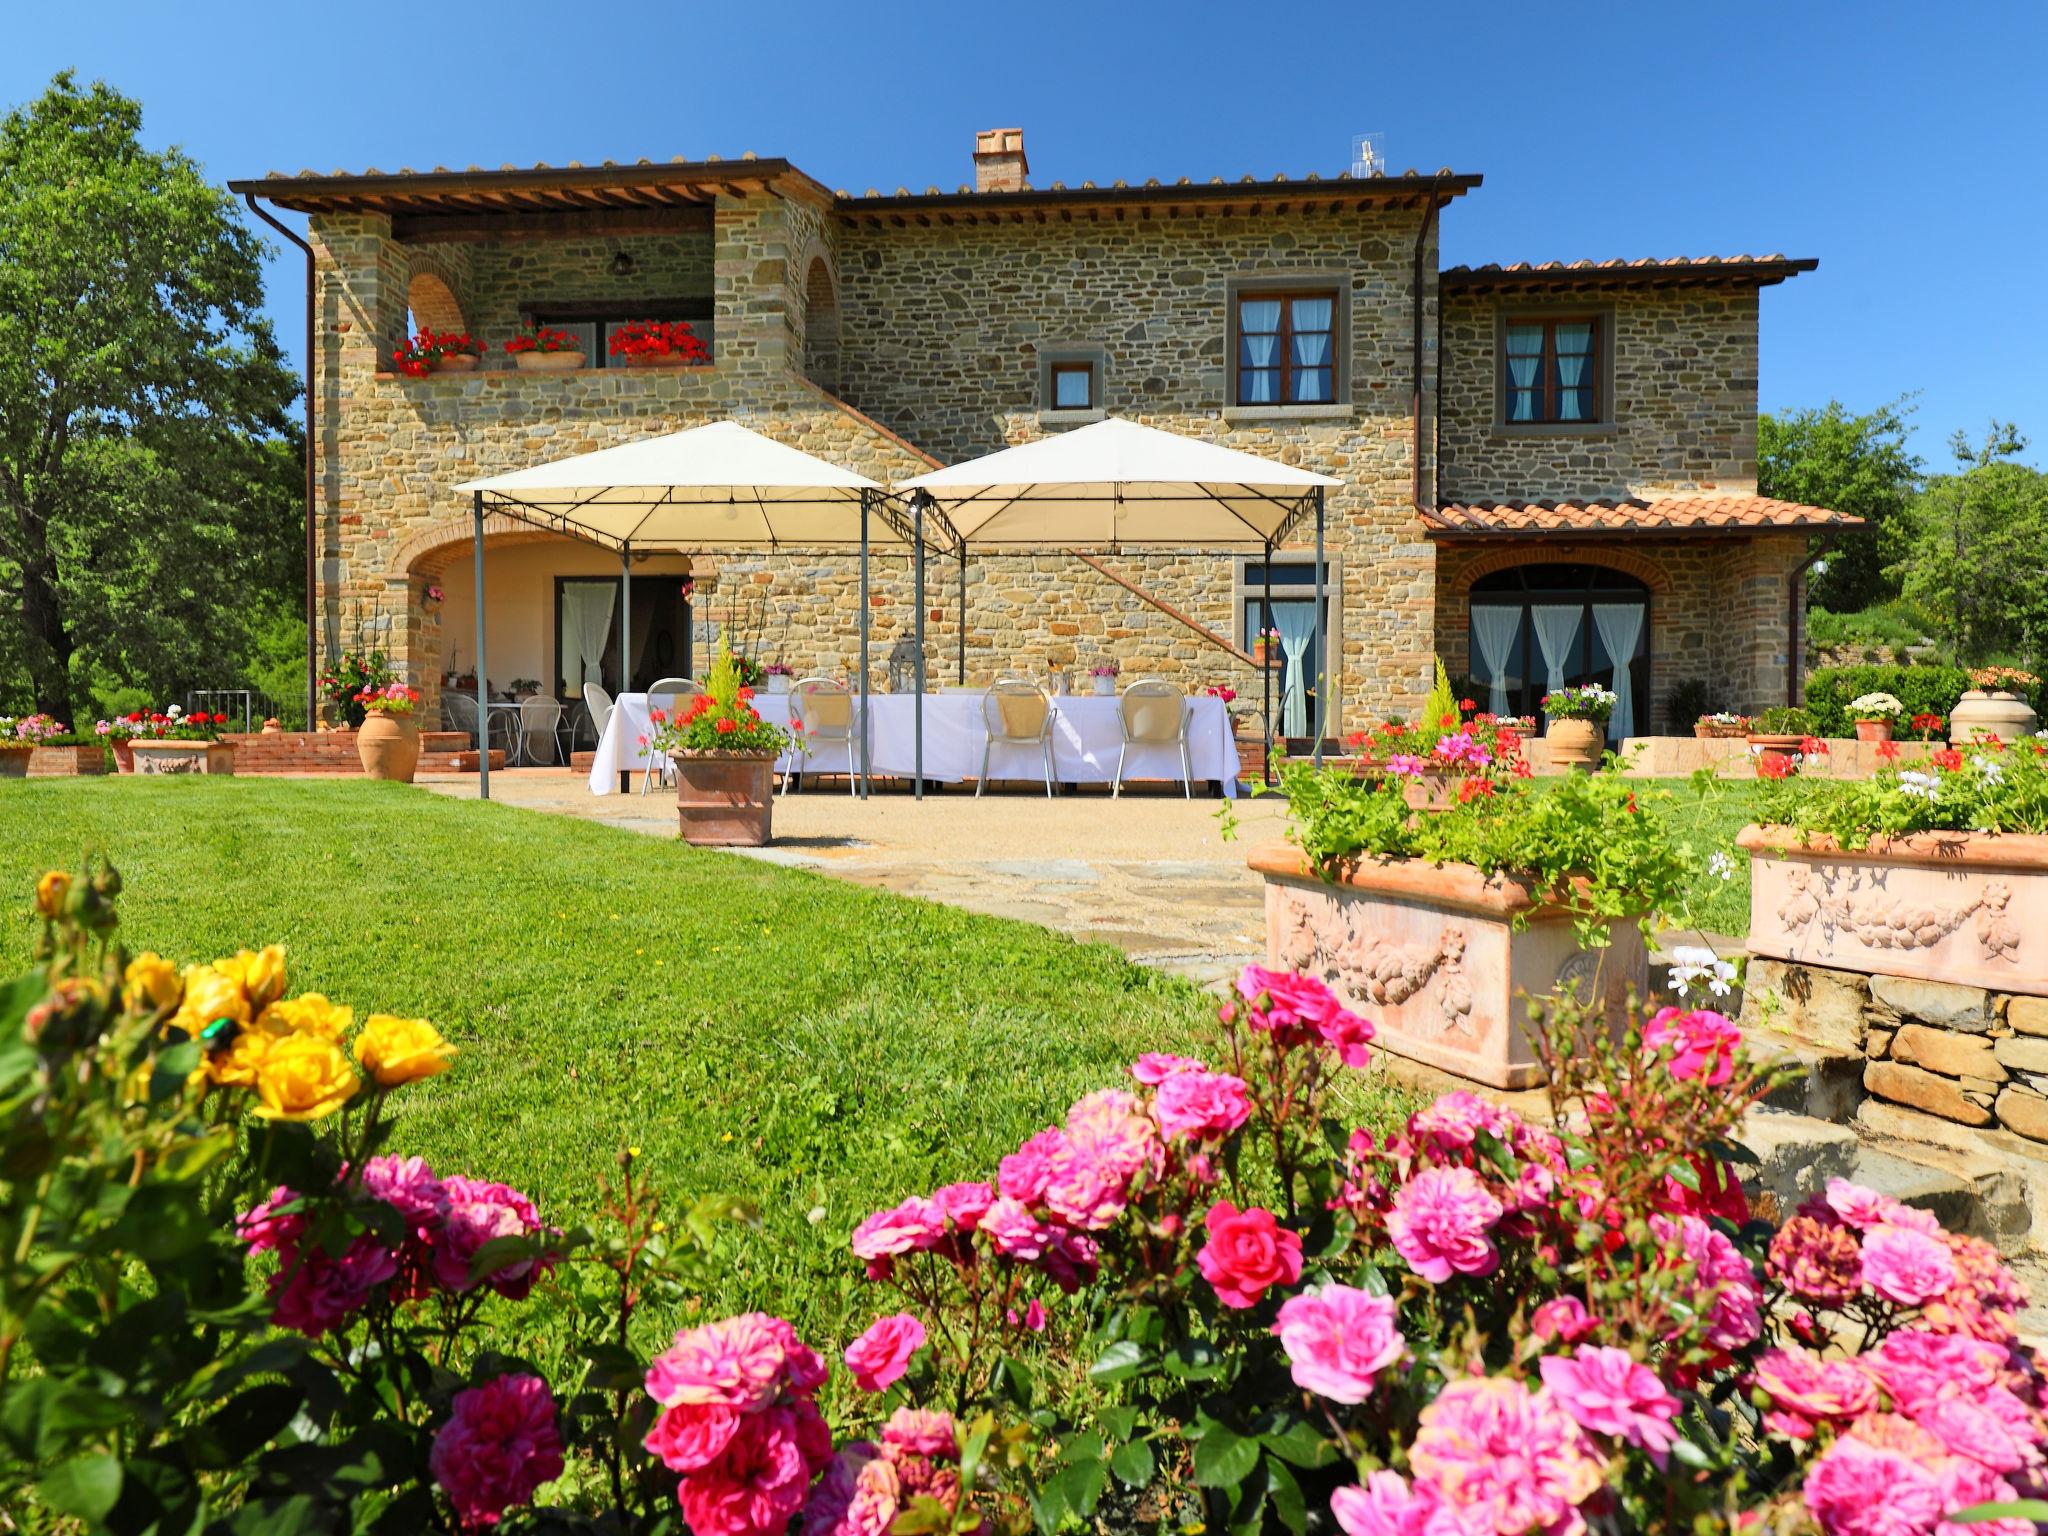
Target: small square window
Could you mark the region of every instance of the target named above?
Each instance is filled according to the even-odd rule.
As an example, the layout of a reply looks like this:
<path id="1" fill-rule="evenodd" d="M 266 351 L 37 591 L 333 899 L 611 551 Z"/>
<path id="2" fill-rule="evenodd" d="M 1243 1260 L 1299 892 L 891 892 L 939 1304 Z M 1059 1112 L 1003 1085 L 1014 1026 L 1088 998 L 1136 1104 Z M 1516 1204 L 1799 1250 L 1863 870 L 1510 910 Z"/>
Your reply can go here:
<path id="1" fill-rule="evenodd" d="M 1055 362 L 1050 369 L 1051 392 L 1050 408 L 1056 410 L 1090 410 L 1096 408 L 1095 366 L 1091 361 Z"/>
<path id="2" fill-rule="evenodd" d="M 1235 400 L 1237 405 L 1326 405 L 1336 402 L 1336 352 L 1337 294 L 1333 289 L 1293 293 L 1257 291 L 1239 296 L 1235 313 L 1237 358 Z"/>
<path id="3" fill-rule="evenodd" d="M 1502 388 L 1503 418 L 1508 425 L 1567 425 L 1596 423 L 1601 419 L 1602 399 L 1600 318 L 1596 316 L 1556 317 L 1510 317 L 1505 324 Z"/>

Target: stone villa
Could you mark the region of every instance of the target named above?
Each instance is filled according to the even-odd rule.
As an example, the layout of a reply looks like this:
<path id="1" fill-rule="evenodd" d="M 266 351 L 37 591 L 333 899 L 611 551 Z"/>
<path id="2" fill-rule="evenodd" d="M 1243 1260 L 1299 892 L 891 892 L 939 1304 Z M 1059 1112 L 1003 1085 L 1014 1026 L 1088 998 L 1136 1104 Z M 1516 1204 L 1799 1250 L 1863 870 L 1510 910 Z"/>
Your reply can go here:
<path id="1" fill-rule="evenodd" d="M 452 487 L 471 478 L 728 417 L 886 483 L 1111 413 L 1323 471 L 1345 482 L 1330 500 L 1327 614 L 1313 613 L 1311 546 L 1277 554 L 1272 627 L 1324 657 L 1333 732 L 1415 706 L 1438 653 L 1482 700 L 1527 712 L 1552 680 L 1619 682 L 1637 733 L 1668 728 L 1672 689 L 1703 683 L 1706 706 L 1755 711 L 1797 690 L 1798 620 L 1813 533 L 1855 521 L 1755 495 L 1760 292 L 1817 264 L 1776 256 L 1441 268 L 1438 223 L 1482 178 L 1443 173 L 1034 186 L 1018 129 L 977 135 L 973 183 L 952 191 L 835 193 L 782 159 L 266 176 L 235 191 L 310 217 L 317 611 L 322 652 L 380 643 L 430 696 L 466 670 L 473 623 L 469 505 Z M 1169 555 L 970 556 L 965 623 L 968 682 L 1120 661 L 1124 672 L 1256 692 L 1248 643 L 1259 628 L 1260 557 L 1192 548 Z M 738 559 L 701 550 L 648 553 L 634 564 L 632 684 L 701 667 L 708 620 L 748 632 L 761 659 L 843 676 L 856 654 L 852 556 L 799 550 Z M 487 542 L 492 686 L 524 676 L 571 700 L 587 675 L 619 690 L 615 555 L 496 519 Z M 636 319 L 687 319 L 712 350 L 709 366 L 627 369 L 606 353 L 610 329 Z M 391 361 L 410 325 L 473 333 L 491 346 L 480 371 L 405 377 Z M 560 373 L 517 372 L 502 345 L 528 321 L 578 328 L 588 366 Z M 876 665 L 913 620 L 906 560 L 877 561 Z M 927 631 L 934 676 L 950 682 L 958 630 L 957 573 L 933 576 Z"/>

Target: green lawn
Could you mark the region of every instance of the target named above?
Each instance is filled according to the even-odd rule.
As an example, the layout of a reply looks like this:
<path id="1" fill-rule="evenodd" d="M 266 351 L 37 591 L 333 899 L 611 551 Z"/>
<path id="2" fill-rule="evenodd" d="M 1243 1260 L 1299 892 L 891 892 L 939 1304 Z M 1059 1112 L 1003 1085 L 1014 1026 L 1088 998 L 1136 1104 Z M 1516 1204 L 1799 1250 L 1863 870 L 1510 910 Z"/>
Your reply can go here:
<path id="1" fill-rule="evenodd" d="M 528 1189 L 557 1222 L 588 1209 L 594 1172 L 629 1141 L 673 1189 L 740 1195 L 761 1207 L 762 1231 L 738 1242 L 730 1281 L 709 1305 L 779 1309 L 831 1339 L 860 1285 L 844 1239 L 868 1210 L 946 1180 L 991 1175 L 997 1158 L 1087 1090 L 1113 1081 L 1136 1052 L 1199 1045 L 1212 1001 L 1097 944 L 598 825 L 367 781 L 119 779 L 0 784 L 0 956 L 23 964 L 32 932 L 25 899 L 37 871 L 103 852 L 122 870 L 125 942 L 191 961 L 275 940 L 287 946 L 293 990 L 320 990 L 357 1009 L 429 1016 L 462 1050 L 452 1073 L 403 1092 L 398 1146 L 426 1155 L 440 1171 L 494 1176 Z M 1405 1105 L 1369 1086 L 1355 1094 L 1361 1117 Z"/>
<path id="2" fill-rule="evenodd" d="M 1693 909 L 1689 918 L 1698 926 L 1717 933 L 1739 937 L 1747 933 L 1749 918 L 1749 875 L 1747 859 L 1734 848 L 1734 835 L 1751 819 L 1755 785 L 1753 780 L 1717 781 L 1702 797 L 1686 779 L 1649 781 L 1655 789 L 1670 792 L 1670 799 L 1659 808 L 1678 839 L 1689 844 L 1703 860 L 1717 849 L 1728 853 L 1731 873 L 1725 878 L 1706 877 L 1692 893 Z"/>

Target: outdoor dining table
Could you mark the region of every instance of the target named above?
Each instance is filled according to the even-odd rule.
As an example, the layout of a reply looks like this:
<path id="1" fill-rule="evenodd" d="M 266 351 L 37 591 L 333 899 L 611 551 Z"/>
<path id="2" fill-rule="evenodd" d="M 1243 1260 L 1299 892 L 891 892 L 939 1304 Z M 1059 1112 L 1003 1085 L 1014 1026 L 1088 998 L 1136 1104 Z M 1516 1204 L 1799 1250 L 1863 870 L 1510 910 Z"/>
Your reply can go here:
<path id="1" fill-rule="evenodd" d="M 1122 741 L 1117 697 L 1062 694 L 1051 699 L 1055 778 L 1062 784 L 1113 782 Z M 924 696 L 924 778 L 941 784 L 972 780 L 979 773 L 986 736 L 981 690 Z M 650 758 L 643 744 L 653 734 L 647 694 L 620 694 L 594 756 L 589 787 L 599 795 L 630 788 L 631 776 L 644 770 Z M 1225 797 L 1236 798 L 1240 761 L 1225 701 L 1210 694 L 1187 698 L 1189 754 L 1196 789 L 1217 784 Z M 915 772 L 914 694 L 871 694 L 870 769 L 875 776 L 909 779 Z M 850 750 L 836 743 L 820 747 L 808 757 L 794 748 L 777 760 L 777 772 L 841 774 L 858 769 L 858 742 Z M 1180 760 L 1176 746 L 1132 747 L 1125 768 L 1125 782 L 1180 778 Z M 997 743 L 990 758 L 990 778 L 1038 782 L 1043 774 L 1039 748 Z M 787 727 L 794 697 L 760 692 L 752 701 L 764 720 Z"/>

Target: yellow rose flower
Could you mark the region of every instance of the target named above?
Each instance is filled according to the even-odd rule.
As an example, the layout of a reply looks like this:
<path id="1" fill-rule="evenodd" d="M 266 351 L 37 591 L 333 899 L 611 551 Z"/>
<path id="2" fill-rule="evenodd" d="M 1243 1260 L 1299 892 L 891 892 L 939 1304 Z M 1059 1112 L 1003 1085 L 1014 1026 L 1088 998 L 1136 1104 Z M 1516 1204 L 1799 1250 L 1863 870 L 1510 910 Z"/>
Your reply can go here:
<path id="1" fill-rule="evenodd" d="M 428 1021 L 377 1014 L 370 1016 L 354 1045 L 354 1055 L 380 1086 L 390 1088 L 441 1073 L 450 1065 L 454 1050 Z"/>
<path id="2" fill-rule="evenodd" d="M 237 981 L 248 995 L 250 1016 L 257 1015 L 283 995 L 285 984 L 285 953 L 280 945 L 269 945 L 259 952 L 243 950 L 231 959 L 216 960 L 212 968 Z"/>
<path id="3" fill-rule="evenodd" d="M 61 915 L 71 884 L 71 876 L 66 872 L 59 870 L 51 870 L 44 873 L 37 882 L 35 900 L 36 909 L 44 917 L 54 919 Z"/>
<path id="4" fill-rule="evenodd" d="M 353 1022 L 352 1008 L 335 1004 L 322 994 L 310 993 L 291 999 L 280 999 L 263 1009 L 257 1021 L 258 1027 L 280 1036 L 297 1033 L 310 1034 L 338 1043 L 347 1033 Z"/>
<path id="5" fill-rule="evenodd" d="M 131 961 L 124 971 L 124 986 L 130 1005 L 143 1004 L 152 1009 L 168 1008 L 178 1003 L 183 991 L 183 982 L 175 966 L 154 952 L 149 950 Z"/>
<path id="6" fill-rule="evenodd" d="M 257 1087 L 262 1067 L 279 1039 L 260 1028 L 243 1028 L 227 1049 L 210 1051 L 207 1056 L 205 1070 L 212 1082 L 225 1086 Z"/>
<path id="7" fill-rule="evenodd" d="M 271 1039 L 255 1069 L 255 1084 L 261 1103 L 256 1113 L 265 1118 L 305 1122 L 322 1118 L 340 1109 L 361 1088 L 361 1080 L 338 1045 L 313 1034 L 293 1034 Z"/>
<path id="8" fill-rule="evenodd" d="M 247 1025 L 252 1017 L 247 996 L 239 980 L 224 974 L 212 966 L 191 966 L 185 970 L 183 1001 L 170 1023 L 197 1038 L 209 1024 L 220 1018 L 228 1018 L 241 1025 Z"/>

